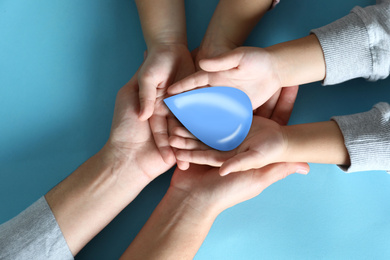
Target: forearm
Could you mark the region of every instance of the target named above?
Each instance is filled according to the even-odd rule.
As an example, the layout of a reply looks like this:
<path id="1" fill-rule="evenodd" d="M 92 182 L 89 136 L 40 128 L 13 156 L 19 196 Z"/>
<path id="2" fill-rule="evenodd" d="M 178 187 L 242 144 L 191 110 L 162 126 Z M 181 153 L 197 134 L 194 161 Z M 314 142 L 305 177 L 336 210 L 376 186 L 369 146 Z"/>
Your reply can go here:
<path id="1" fill-rule="evenodd" d="M 132 201 L 145 186 L 149 183 L 149 179 L 131 166 L 132 162 L 117 160 L 111 156 L 113 154 L 105 152 L 106 147 L 83 164 L 79 168 L 63 181 L 46 194 L 46 199 L 58 223 L 70 249 L 74 256 L 125 207 Z M 129 172 L 132 167 L 134 170 Z"/>
<path id="2" fill-rule="evenodd" d="M 241 0 L 220 0 L 211 20 L 200 47 L 200 51 L 208 52 L 212 52 L 220 47 L 232 49 L 236 47 L 241 46 L 254 27 L 265 13 L 266 11 L 270 9 L 272 2 L 271 0 L 239 1 Z"/>
<path id="3" fill-rule="evenodd" d="M 207 203 L 200 203 L 185 192 L 171 187 L 161 201 L 152 214 L 148 221 L 123 255 L 121 259 L 193 259 L 208 233 L 217 215 L 212 209 L 207 207 Z"/>
<path id="4" fill-rule="evenodd" d="M 278 71 L 280 81 L 282 86 L 290 86 L 299 85 L 322 80 L 325 78 L 325 61 L 322 49 L 320 43 L 315 35 L 310 35 L 299 39 L 285 42 L 265 48 L 270 53 L 276 67 L 275 70 Z"/>
<path id="5" fill-rule="evenodd" d="M 137 7 L 145 40 L 148 48 L 149 49 L 156 44 L 187 44 L 186 33 L 184 0 L 135 0 Z"/>
<path id="6" fill-rule="evenodd" d="M 349 155 L 344 143 L 344 139 L 341 131 L 336 122 L 332 121 L 325 121 L 327 122 L 322 122 L 296 125 L 284 126 L 283 127 L 287 143 L 285 155 L 281 159 L 281 161 L 292 162 L 305 162 L 344 165 L 349 165 Z"/>

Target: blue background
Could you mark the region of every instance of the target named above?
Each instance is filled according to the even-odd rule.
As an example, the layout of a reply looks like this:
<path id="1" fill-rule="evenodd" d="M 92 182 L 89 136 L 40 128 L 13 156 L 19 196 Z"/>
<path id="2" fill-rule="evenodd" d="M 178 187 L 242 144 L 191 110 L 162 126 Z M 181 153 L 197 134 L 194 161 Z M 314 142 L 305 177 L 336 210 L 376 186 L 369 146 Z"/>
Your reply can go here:
<path id="1" fill-rule="evenodd" d="M 145 46 L 135 4 L 129 0 L 41 0 L 37 1 L 1 0 L 0 6 L 0 223 L 12 218 L 43 195 L 102 147 L 108 138 L 116 93 L 131 77 L 142 62 Z M 257 197 L 227 210 L 218 217 L 195 259 L 388 259 L 390 255 L 390 176 L 382 171 L 346 174 L 333 165 L 312 164 L 309 176 L 292 175 L 270 187 Z M 307 35 L 312 28 L 317 28 L 345 15 L 356 5 L 364 6 L 376 2 L 367 0 L 321 1 L 300 0 L 294 1 L 283 0 L 277 8 L 267 13 L 245 44 L 262 47 Z M 291 119 L 291 124 L 328 120 L 333 115 L 351 114 L 368 110 L 379 101 L 389 101 L 389 79 L 374 83 L 359 79 L 342 84 L 324 87 L 319 82 L 302 86 Z M 169 184 L 171 171 L 154 181 L 108 226 L 80 252 L 76 259 L 117 259 L 134 238 L 164 194 Z M 186 4 L 189 47 L 194 48 L 199 44 L 218 0 L 187 0 Z"/>

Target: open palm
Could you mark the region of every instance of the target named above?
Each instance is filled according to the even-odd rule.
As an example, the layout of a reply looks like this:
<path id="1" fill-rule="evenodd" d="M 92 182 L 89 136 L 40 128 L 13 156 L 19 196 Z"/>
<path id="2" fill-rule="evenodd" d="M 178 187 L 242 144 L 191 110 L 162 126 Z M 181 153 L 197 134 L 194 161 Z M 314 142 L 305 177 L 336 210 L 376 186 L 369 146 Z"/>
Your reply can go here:
<path id="1" fill-rule="evenodd" d="M 142 121 L 138 119 L 139 109 L 137 74 L 118 92 L 111 132 L 108 144 L 115 152 L 115 156 L 126 158 L 133 158 L 133 167 L 137 167 L 148 177 L 153 179 L 173 166 L 174 162 L 170 163 L 166 163 L 155 143 L 148 121 Z"/>

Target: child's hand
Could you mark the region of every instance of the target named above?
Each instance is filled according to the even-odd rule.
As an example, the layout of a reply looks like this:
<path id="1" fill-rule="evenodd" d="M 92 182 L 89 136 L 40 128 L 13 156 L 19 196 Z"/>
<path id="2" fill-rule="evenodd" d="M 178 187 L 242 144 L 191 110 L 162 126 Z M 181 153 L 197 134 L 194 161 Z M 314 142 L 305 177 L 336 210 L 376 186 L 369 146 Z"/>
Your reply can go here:
<path id="1" fill-rule="evenodd" d="M 139 118 L 142 120 L 146 120 L 151 117 L 155 109 L 155 104 L 158 97 L 158 93 L 165 96 L 167 87 L 177 81 L 189 75 L 195 71 L 193 61 L 190 53 L 187 47 L 183 44 L 161 44 L 151 48 L 147 54 L 144 62 L 140 67 L 138 75 L 140 110 Z M 156 91 L 159 89 L 164 91 Z"/>
<path id="2" fill-rule="evenodd" d="M 199 65 L 199 61 L 212 58 L 217 57 L 223 54 L 231 51 L 235 48 L 237 48 L 236 46 L 232 46 L 222 45 L 205 47 L 201 45 L 201 46 L 192 51 L 193 61 L 194 59 L 195 67 L 196 71 L 202 70 L 200 66 Z"/>
<path id="3" fill-rule="evenodd" d="M 144 62 L 139 69 L 138 78 L 140 106 L 140 111 L 139 116 L 140 120 L 149 120 L 155 143 L 163 157 L 165 163 L 172 163 L 175 159 L 173 151 L 168 142 L 168 118 L 170 114 L 168 109 L 163 102 L 163 98 L 167 97 L 166 90 L 169 85 L 187 76 L 195 71 L 193 61 L 190 53 L 186 46 L 182 44 L 172 44 L 170 45 L 159 45 L 152 48 L 148 53 Z M 177 162 L 179 166 L 182 170 L 188 168 L 188 163 Z M 170 120 L 171 125 L 175 125 L 175 120 Z"/>
<path id="4" fill-rule="evenodd" d="M 208 147 L 196 139 L 183 128 L 177 128 L 173 129 L 174 136 L 170 137 L 169 142 L 171 146 L 179 149 L 176 153 L 177 160 L 185 161 L 196 164 L 205 164 L 207 165 L 221 167 L 219 171 L 220 175 L 226 175 L 232 172 L 245 171 L 251 169 L 257 169 L 270 164 L 283 161 L 286 156 L 287 144 L 287 140 L 283 129 L 280 125 L 273 121 L 259 116 L 254 116 L 252 126 L 248 135 L 242 144 L 234 150 L 226 152 L 218 151 Z"/>
<path id="5" fill-rule="evenodd" d="M 252 103 L 254 110 L 265 102 L 282 87 L 276 62 L 271 54 L 264 49 L 249 47 L 239 47 L 218 57 L 200 61 L 199 64 L 204 71 L 200 71 L 174 84 L 168 88 L 168 93 L 173 95 L 185 91 L 200 87 L 209 86 L 226 86 L 235 87 L 242 90 L 248 95 Z"/>

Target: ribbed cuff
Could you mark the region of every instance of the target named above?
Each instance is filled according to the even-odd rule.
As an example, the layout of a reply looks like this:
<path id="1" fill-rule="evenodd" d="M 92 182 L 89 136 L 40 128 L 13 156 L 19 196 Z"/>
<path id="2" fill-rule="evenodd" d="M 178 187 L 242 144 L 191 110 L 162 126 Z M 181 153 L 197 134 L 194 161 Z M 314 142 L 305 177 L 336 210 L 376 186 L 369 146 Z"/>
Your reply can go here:
<path id="1" fill-rule="evenodd" d="M 351 165 L 349 166 L 340 166 L 341 169 L 347 172 L 365 171 L 374 170 L 381 170 L 390 171 L 390 105 L 387 103 L 378 103 L 370 111 L 353 115 L 332 117 L 332 120 L 336 121 L 340 128 L 344 137 L 344 141 L 350 157 Z"/>
<path id="2" fill-rule="evenodd" d="M 368 78 L 372 72 L 372 59 L 369 47 L 369 40 L 367 30 L 363 22 L 358 15 L 354 13 L 350 13 L 350 14 L 328 25 L 311 31 L 316 35 L 321 45 L 324 54 L 326 66 L 326 76 L 323 85 L 329 85 L 336 84 L 355 78 L 361 77 Z"/>

